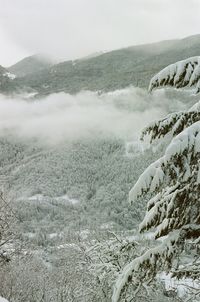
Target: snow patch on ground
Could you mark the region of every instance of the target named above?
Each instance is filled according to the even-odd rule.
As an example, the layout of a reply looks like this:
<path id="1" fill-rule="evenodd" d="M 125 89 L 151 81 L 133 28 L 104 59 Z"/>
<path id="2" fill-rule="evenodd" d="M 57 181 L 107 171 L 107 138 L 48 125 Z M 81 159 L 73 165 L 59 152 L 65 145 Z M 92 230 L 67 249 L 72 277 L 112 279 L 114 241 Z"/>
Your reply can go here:
<path id="1" fill-rule="evenodd" d="M 73 243 L 65 243 L 67 244 L 62 244 L 58 246 L 57 247 L 58 250 L 62 249 L 66 249 L 71 248 L 79 250 L 79 246 L 77 244 Z"/>
<path id="2" fill-rule="evenodd" d="M 4 299 L 6 298 L 0 297 L 0 302 L 8 302 L 8 300 Z"/>
<path id="3" fill-rule="evenodd" d="M 33 202 L 42 202 L 55 201 L 63 203 L 64 202 L 72 205 L 76 205 L 80 203 L 80 201 L 76 199 L 72 198 L 71 198 L 66 194 L 62 196 L 54 197 L 47 196 L 40 194 L 36 194 L 27 198 L 23 197 L 18 200 L 27 200 Z"/>
<path id="4" fill-rule="evenodd" d="M 63 202 L 61 201 L 65 201 L 70 204 L 74 205 L 79 203 L 79 200 L 71 198 L 69 198 L 69 196 L 65 194 L 66 195 L 60 196 L 55 198 L 55 200 Z"/>
<path id="5" fill-rule="evenodd" d="M 24 99 L 30 99 L 34 97 L 39 93 L 37 92 L 28 92 L 26 93 L 25 93 L 22 95 L 20 96 Z"/>
<path id="6" fill-rule="evenodd" d="M 29 201 L 42 201 L 44 198 L 45 197 L 41 194 L 38 194 L 34 195 L 28 198 Z"/>
<path id="7" fill-rule="evenodd" d="M 158 279 L 160 279 L 165 285 L 165 287 L 167 291 L 174 290 L 177 292 L 178 297 L 182 298 L 186 295 L 190 295 L 191 293 L 191 289 L 198 290 L 200 290 L 200 284 L 196 281 L 189 278 L 181 279 L 172 278 L 171 275 L 172 274 L 167 274 L 163 272 L 164 273 L 159 274 Z M 196 300 L 192 300 L 193 302 Z"/>
<path id="8" fill-rule="evenodd" d="M 49 233 L 49 238 L 52 239 L 58 237 L 58 233 L 51 233 L 50 235 Z"/>
<path id="9" fill-rule="evenodd" d="M 9 72 L 7 72 L 2 75 L 6 77 L 7 77 L 12 80 L 16 78 L 16 75 L 13 74 Z"/>
<path id="10" fill-rule="evenodd" d="M 86 240 L 90 234 L 90 230 L 88 229 L 84 229 L 86 230 L 82 230 L 80 233 L 80 237 L 83 239 L 81 240 Z"/>

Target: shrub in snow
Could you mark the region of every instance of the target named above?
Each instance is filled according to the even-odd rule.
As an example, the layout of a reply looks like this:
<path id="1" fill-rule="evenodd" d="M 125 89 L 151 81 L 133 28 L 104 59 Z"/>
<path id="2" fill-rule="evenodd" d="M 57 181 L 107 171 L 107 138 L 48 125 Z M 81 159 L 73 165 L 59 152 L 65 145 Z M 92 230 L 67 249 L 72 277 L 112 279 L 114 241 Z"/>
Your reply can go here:
<path id="1" fill-rule="evenodd" d="M 186 263 L 180 260 L 179 256 L 184 250 L 185 245 L 190 239 L 190 244 L 195 250 L 195 254 L 199 256 L 199 250 L 198 246 L 200 234 L 200 126 L 200 103 L 198 103 L 187 111 L 172 113 L 165 118 L 155 122 L 148 126 L 142 133 L 142 139 L 149 135 L 152 144 L 163 138 L 170 137 L 170 142 L 165 151 L 163 156 L 149 166 L 140 177 L 130 192 L 130 202 L 133 203 L 137 201 L 146 194 L 150 194 L 150 199 L 148 202 L 146 215 L 140 226 L 140 231 L 144 231 L 153 228 L 155 229 L 155 239 L 167 235 L 160 245 L 153 248 L 147 251 L 141 256 L 136 258 L 126 265 L 118 277 L 114 287 L 113 298 L 113 302 L 118 301 L 125 290 L 129 282 L 134 282 L 139 286 L 141 279 L 146 285 L 155 277 L 158 272 L 164 270 L 179 278 L 188 277 L 196 279 L 200 277 L 200 261 L 191 259 Z M 199 92 L 200 85 L 200 57 L 194 57 L 168 66 L 152 78 L 149 89 L 151 92 L 154 88 L 168 85 L 177 87 L 196 86 L 196 91 Z"/>
<path id="2" fill-rule="evenodd" d="M 112 237 L 100 242 L 98 242 L 87 250 L 87 254 L 91 260 L 91 271 L 96 278 L 96 282 L 100 290 L 101 301 L 111 301 L 113 284 L 115 280 L 119 275 L 121 270 L 127 262 L 129 262 L 134 258 L 145 252 L 152 244 L 152 240 L 148 240 L 136 235 L 131 237 L 112 233 Z M 120 301 L 124 302 L 128 301 L 143 302 L 147 301 L 147 294 L 148 296 L 148 302 L 167 302 L 172 300 L 168 298 L 170 292 L 165 290 L 164 285 L 161 281 L 155 281 L 151 287 L 152 288 L 147 288 L 146 283 L 140 282 L 137 287 L 134 282 L 129 282 L 125 292 L 121 295 L 121 299 Z M 172 294 L 176 295 L 175 290 Z M 176 298 L 172 301 L 175 302 Z"/>

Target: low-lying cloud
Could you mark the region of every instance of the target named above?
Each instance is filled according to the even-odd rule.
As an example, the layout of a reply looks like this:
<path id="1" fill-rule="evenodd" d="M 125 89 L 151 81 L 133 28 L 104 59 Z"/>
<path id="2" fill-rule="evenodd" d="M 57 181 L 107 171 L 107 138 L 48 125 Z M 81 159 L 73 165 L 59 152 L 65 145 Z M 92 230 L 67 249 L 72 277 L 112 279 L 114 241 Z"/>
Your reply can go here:
<path id="1" fill-rule="evenodd" d="M 64 141 L 72 141 L 84 138 L 103 136 L 113 136 L 128 140 L 139 134 L 137 133 L 150 122 L 167 114 L 170 101 L 166 97 L 164 91 L 159 91 L 151 96 L 144 90 L 132 87 L 130 88 L 100 95 L 92 92 L 82 92 L 74 96 L 65 93 L 53 94 L 44 99 L 34 100 L 26 100 L 18 98 L 14 99 L 10 99 L 3 96 L 0 97 L 0 136 L 11 135 L 23 139 L 34 139 L 43 143 L 53 144 L 57 144 Z"/>

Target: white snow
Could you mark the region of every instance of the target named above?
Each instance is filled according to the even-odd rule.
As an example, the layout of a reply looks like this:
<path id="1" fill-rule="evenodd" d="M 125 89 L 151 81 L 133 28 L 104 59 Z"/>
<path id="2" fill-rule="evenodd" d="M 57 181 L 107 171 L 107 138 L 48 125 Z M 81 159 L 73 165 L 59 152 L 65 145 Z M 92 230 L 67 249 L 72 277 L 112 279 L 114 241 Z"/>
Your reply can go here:
<path id="1" fill-rule="evenodd" d="M 24 94 L 20 95 L 21 98 L 26 99 L 30 99 L 37 95 L 39 93 L 37 92 L 28 92 L 26 93 L 22 93 Z"/>
<path id="2" fill-rule="evenodd" d="M 172 158 L 177 155 L 182 153 L 186 150 L 194 153 L 194 155 L 200 152 L 200 121 L 198 121 L 182 131 L 182 132 L 173 139 L 167 148 L 163 157 L 162 157 L 153 163 L 143 172 L 134 186 L 131 190 L 129 194 L 129 199 L 131 203 L 135 202 L 137 199 L 143 195 L 143 193 L 148 191 L 151 193 L 163 183 L 165 176 L 164 167 L 173 162 Z M 189 177 L 190 170 L 188 168 L 188 164 L 186 161 L 185 168 L 185 177 Z"/>
<path id="3" fill-rule="evenodd" d="M 90 234 L 90 230 L 88 229 L 84 229 L 86 230 L 82 230 L 80 233 L 80 236 L 82 239 L 83 240 L 87 239 Z"/>
<path id="4" fill-rule="evenodd" d="M 34 195 L 28 198 L 29 201 L 42 201 L 44 197 L 43 196 L 42 194 L 38 194 Z"/>
<path id="5" fill-rule="evenodd" d="M 69 196 L 65 194 L 66 195 L 60 196 L 55 198 L 55 200 L 60 201 L 64 201 L 70 204 L 75 205 L 79 203 L 79 200 L 71 198 L 69 198 Z"/>
<path id="6" fill-rule="evenodd" d="M 27 232 L 25 233 L 24 234 L 24 235 L 31 239 L 32 237 L 33 239 L 36 235 L 36 234 L 31 232 Z"/>
<path id="7" fill-rule="evenodd" d="M 198 169 L 197 182 L 199 185 L 200 183 L 200 166 L 199 164 Z"/>
<path id="8" fill-rule="evenodd" d="M 58 233 L 50 233 L 49 236 L 50 240 L 51 239 L 58 237 Z"/>
<path id="9" fill-rule="evenodd" d="M 143 193 L 149 189 L 153 181 L 152 189 L 154 190 L 156 186 L 158 186 L 163 180 L 164 173 L 163 172 L 161 168 L 161 165 L 163 161 L 163 158 L 159 159 L 153 163 L 143 172 L 134 186 L 131 190 L 129 194 L 129 199 L 131 203 L 135 202 Z"/>
<path id="10" fill-rule="evenodd" d="M 196 111 L 199 112 L 200 110 L 200 101 L 196 102 L 188 111 L 189 112 L 195 111 L 194 112 Z"/>
<path id="11" fill-rule="evenodd" d="M 200 142 L 200 136 L 198 135 L 197 135 L 200 131 L 200 121 L 198 121 L 187 128 L 174 138 L 166 150 L 165 155 L 164 161 L 166 162 L 170 161 L 171 158 L 177 154 L 181 154 L 185 150 L 191 151 L 194 146 L 195 146 L 195 150 L 194 151 L 195 153 L 199 151 L 198 150 Z"/>
<path id="12" fill-rule="evenodd" d="M 200 56 L 194 56 L 196 57 L 191 57 L 185 60 L 180 61 L 170 65 L 165 68 L 158 73 L 151 79 L 149 87 L 149 91 L 152 91 L 154 88 L 159 87 L 167 86 L 179 87 L 183 87 L 187 86 L 191 87 L 195 85 L 198 90 L 199 81 L 200 77 Z"/>
<path id="13" fill-rule="evenodd" d="M 154 265 L 155 260 L 154 256 L 159 254 L 161 257 L 163 253 L 167 253 L 167 256 L 170 256 L 171 253 L 173 253 L 173 249 L 171 245 L 173 240 L 174 241 L 178 240 L 179 236 L 179 231 L 174 231 L 166 238 L 167 239 L 162 242 L 162 244 L 145 252 L 142 256 L 136 258 L 125 266 L 123 270 L 118 277 L 118 278 L 114 286 L 112 298 L 112 302 L 118 302 L 120 298 L 121 293 L 124 287 L 128 281 L 130 275 L 131 276 L 132 275 L 134 271 L 139 271 L 141 267 L 141 264 L 145 262 L 147 259 Z"/>
<path id="14" fill-rule="evenodd" d="M 4 299 L 6 298 L 0 297 L 0 302 L 8 302 L 8 300 Z"/>
<path id="15" fill-rule="evenodd" d="M 13 74 L 9 72 L 7 72 L 2 75 L 6 77 L 7 77 L 12 80 L 16 78 L 16 75 Z"/>
<path id="16" fill-rule="evenodd" d="M 166 290 L 176 290 L 177 292 L 178 297 L 182 298 L 187 294 L 191 295 L 190 294 L 190 288 L 196 289 L 200 289 L 200 285 L 197 281 L 190 278 L 184 278 L 180 279 L 172 278 L 171 274 L 167 274 L 164 272 L 162 272 L 162 273 L 158 275 L 158 279 L 164 282 Z M 194 299 L 193 301 L 195 301 Z"/>
<path id="17" fill-rule="evenodd" d="M 55 197 L 48 196 L 40 194 L 36 194 L 27 198 L 23 197 L 22 197 L 18 200 L 26 200 L 34 202 L 41 202 L 45 201 L 54 200 L 60 202 L 65 202 L 69 204 L 76 205 L 81 202 L 78 200 L 73 198 L 69 198 L 68 194 L 67 196 L 66 194 L 61 196 Z"/>

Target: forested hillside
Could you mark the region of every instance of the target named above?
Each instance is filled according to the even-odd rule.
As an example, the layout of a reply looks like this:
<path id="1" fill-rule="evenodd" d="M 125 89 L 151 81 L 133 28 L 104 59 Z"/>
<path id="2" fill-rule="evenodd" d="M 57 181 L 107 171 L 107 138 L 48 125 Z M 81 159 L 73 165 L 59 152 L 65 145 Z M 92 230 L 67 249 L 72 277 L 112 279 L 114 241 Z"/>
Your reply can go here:
<path id="1" fill-rule="evenodd" d="M 176 289 L 168 290 L 166 276 L 162 280 L 154 265 L 159 256 L 157 252 L 160 243 L 164 254 L 168 245 L 162 245 L 162 239 L 156 241 L 150 232 L 145 235 L 138 234 L 137 227 L 145 213 L 145 205 L 154 191 L 148 190 L 149 186 L 158 190 L 162 183 L 167 184 L 182 162 L 177 159 L 165 179 L 160 169 L 168 169 L 165 165 L 165 150 L 172 138 L 168 134 L 165 140 L 153 140 L 167 135 L 170 127 L 180 120 L 175 130 L 180 131 L 185 127 L 185 120 L 196 121 L 199 117 L 197 107 L 193 106 L 200 96 L 186 89 L 181 92 L 173 89 L 154 91 L 157 87 L 173 86 L 191 88 L 199 79 L 199 58 L 195 57 L 168 67 L 153 78 L 150 85 L 151 94 L 147 91 L 150 78 L 163 67 L 178 60 L 197 55 L 200 51 L 200 36 L 194 36 L 185 39 L 168 41 L 147 45 L 137 46 L 106 53 L 100 55 L 50 66 L 40 63 L 33 57 L 21 61 L 11 69 L 17 73 L 16 78 L 4 68 L 0 69 L 2 77 L 1 92 L 9 95 L 0 95 L 0 188 L 2 192 L 0 196 L 1 219 L 7 223 L 2 225 L 2 233 L 0 255 L 1 268 L 0 273 L 0 294 L 11 302 L 42 301 L 98 302 L 111 301 L 113 294 L 113 301 L 126 301 L 127 296 L 137 302 L 168 302 L 183 301 L 182 297 L 191 298 L 188 288 L 184 287 L 183 296 L 179 294 L 177 289 L 183 280 L 176 282 Z M 149 203 L 147 214 L 142 227 L 155 226 L 177 227 L 176 219 L 169 220 L 169 226 L 162 218 L 169 214 L 171 208 L 165 213 L 165 202 L 162 210 L 163 216 L 159 217 L 159 210 L 150 215 L 151 206 L 155 207 L 162 201 L 158 192 L 155 199 Z M 139 178 L 139 184 L 132 191 L 140 200 L 132 205 L 128 203 L 129 191 Z M 195 160 L 194 165 L 197 170 L 198 157 L 188 157 L 184 148 L 183 162 Z M 143 181 L 142 172 L 150 165 L 154 169 Z M 170 240 L 167 261 L 171 264 L 173 248 Z M 134 274 L 138 263 L 135 259 L 140 259 L 141 271 L 134 280 Z M 147 139 L 144 143 L 138 140 L 139 132 L 149 123 L 142 133 Z M 151 249 L 155 254 L 150 266 L 145 255 L 151 257 Z M 191 260 L 196 251 L 192 250 L 189 256 L 185 254 L 187 261 Z M 154 165 L 155 158 L 160 158 L 161 166 Z M 35 97 L 26 100 L 25 91 Z M 193 177 L 186 165 L 186 177 Z M 168 187 L 163 186 L 163 195 L 168 194 Z M 145 277 L 146 283 L 138 282 Z M 151 274 L 152 278 L 149 282 L 147 277 Z M 171 182 L 177 185 L 174 177 Z M 190 76 L 196 81 L 190 82 Z M 181 172 L 178 179 L 182 181 Z M 187 245 L 186 252 L 191 251 Z M 131 277 L 133 282 L 129 283 Z"/>
<path id="2" fill-rule="evenodd" d="M 40 63 L 32 57 L 25 59 L 11 67 L 10 70 L 21 76 L 1 88 L 1 91 L 6 93 L 28 91 L 34 91 L 41 95 L 46 95 L 57 92 L 63 91 L 74 94 L 82 90 L 101 91 L 111 91 L 132 85 L 140 87 L 147 87 L 150 79 L 153 75 L 166 66 L 176 61 L 189 57 L 198 55 L 200 51 L 200 35 L 196 35 L 180 40 L 165 41 L 151 44 L 130 47 L 109 52 L 87 59 L 63 62 L 49 67 L 48 64 L 43 61 Z M 33 73 L 30 73 L 30 66 L 33 71 Z M 22 77 L 23 73 L 27 76 Z"/>
<path id="3" fill-rule="evenodd" d="M 44 57 L 44 55 L 34 55 L 23 59 L 15 64 L 7 68 L 10 72 L 15 74 L 18 77 L 22 77 L 32 73 L 35 73 L 39 72 L 44 69 L 47 68 L 53 64 L 50 59 Z"/>

